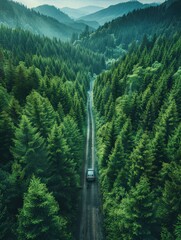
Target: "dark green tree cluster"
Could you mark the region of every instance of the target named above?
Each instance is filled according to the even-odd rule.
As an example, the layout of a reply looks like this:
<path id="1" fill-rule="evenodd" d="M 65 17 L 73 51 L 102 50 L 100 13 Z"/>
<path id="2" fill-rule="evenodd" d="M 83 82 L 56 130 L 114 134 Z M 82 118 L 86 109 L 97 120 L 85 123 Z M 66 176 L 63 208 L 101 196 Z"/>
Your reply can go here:
<path id="1" fill-rule="evenodd" d="M 24 201 L 23 206 L 19 214 L 18 220 L 19 224 L 18 229 L 18 239 L 22 240 L 27 239 L 50 239 L 48 240 L 57 239 L 64 239 L 69 240 L 71 235 L 66 233 L 66 222 L 63 218 L 59 216 L 59 207 L 52 194 L 48 192 L 48 190 L 45 185 L 40 182 L 40 180 L 33 177 L 31 181 L 27 192 L 24 197 Z M 39 212 L 42 214 L 37 214 Z"/>
<path id="2" fill-rule="evenodd" d="M 62 76 L 64 75 L 65 80 L 74 80 L 76 77 L 76 73 L 82 69 L 86 70 L 92 73 L 99 73 L 105 66 L 104 58 L 102 55 L 95 53 L 80 46 L 73 46 L 67 42 L 65 43 L 55 38 L 52 40 L 46 37 L 42 37 L 35 35 L 30 32 L 26 31 L 22 31 L 18 29 L 10 29 L 1 25 L 0 28 L 0 46 L 8 51 L 10 55 L 9 61 L 16 66 L 18 65 L 20 61 L 25 62 L 26 67 L 36 67 L 41 70 L 42 75 L 46 75 L 49 77 L 57 75 Z M 31 74 L 33 74 L 33 70 L 31 70 Z M 10 64 L 9 68 L 13 67 Z"/>
<path id="3" fill-rule="evenodd" d="M 150 41 L 145 37 L 140 46 L 131 51 L 109 71 L 99 75 L 95 82 L 94 91 L 95 105 L 97 110 L 98 128 L 97 136 L 98 142 L 98 152 L 100 172 L 100 177 L 103 199 L 103 209 L 104 213 L 107 239 L 112 239 L 116 240 L 121 239 L 129 240 L 144 239 L 154 240 L 177 239 L 181 236 L 180 227 L 181 202 L 180 198 L 181 192 L 181 118 L 181 34 L 175 34 L 172 38 L 158 37 L 153 37 Z"/>
<path id="4" fill-rule="evenodd" d="M 57 239 L 66 240 L 71 239 L 76 225 L 76 217 L 78 206 L 81 168 L 83 153 L 83 145 L 86 114 L 87 90 L 92 73 L 101 70 L 104 66 L 103 57 L 79 47 L 74 47 L 67 43 L 62 43 L 55 39 L 42 38 L 20 30 L 12 30 L 1 26 L 0 31 L 0 115 L 0 230 L 0 239 L 6 240 L 15 239 Z"/>

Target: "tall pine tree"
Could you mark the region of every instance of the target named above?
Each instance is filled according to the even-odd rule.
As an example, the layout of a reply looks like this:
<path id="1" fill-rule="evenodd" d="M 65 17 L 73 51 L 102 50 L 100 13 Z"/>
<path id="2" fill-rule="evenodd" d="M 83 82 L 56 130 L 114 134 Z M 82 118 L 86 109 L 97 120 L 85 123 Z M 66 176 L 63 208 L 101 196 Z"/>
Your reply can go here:
<path id="1" fill-rule="evenodd" d="M 17 164 L 16 163 L 20 166 L 22 174 L 21 177 L 23 181 L 25 185 L 29 184 L 29 181 L 33 174 L 36 176 L 41 177 L 45 179 L 48 177 L 48 173 L 49 161 L 48 152 L 46 148 L 44 140 L 37 131 L 37 129 L 33 127 L 28 118 L 24 115 L 23 115 L 18 127 L 16 128 L 14 141 L 14 145 L 12 148 L 12 153 L 14 157 L 15 163 L 13 164 Z M 28 184 L 25 184 L 26 180 Z"/>
<path id="2" fill-rule="evenodd" d="M 39 179 L 33 177 L 31 181 L 27 192 L 24 197 L 23 207 L 20 211 L 18 218 L 18 227 L 17 231 L 19 240 L 30 240 L 28 239 L 37 240 L 43 239 L 52 240 L 67 240 L 71 239 L 69 234 L 67 232 L 66 226 L 66 222 L 59 214 L 59 207 L 52 194 L 48 192 L 46 185 L 42 184 Z"/>

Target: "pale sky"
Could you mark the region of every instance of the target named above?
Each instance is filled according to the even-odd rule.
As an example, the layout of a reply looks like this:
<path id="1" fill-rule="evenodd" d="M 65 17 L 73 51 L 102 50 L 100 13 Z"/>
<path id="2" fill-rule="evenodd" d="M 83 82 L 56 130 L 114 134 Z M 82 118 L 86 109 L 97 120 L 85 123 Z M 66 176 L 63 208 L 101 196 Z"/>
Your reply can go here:
<path id="1" fill-rule="evenodd" d="M 98 6 L 107 7 L 107 6 L 116 4 L 121 2 L 125 2 L 129 0 L 13 0 L 20 3 L 21 3 L 30 8 L 45 4 L 53 5 L 59 8 L 66 7 L 78 8 L 81 7 L 93 5 Z M 166 1 L 164 0 L 140 0 L 140 2 L 145 3 L 158 2 L 160 3 Z"/>

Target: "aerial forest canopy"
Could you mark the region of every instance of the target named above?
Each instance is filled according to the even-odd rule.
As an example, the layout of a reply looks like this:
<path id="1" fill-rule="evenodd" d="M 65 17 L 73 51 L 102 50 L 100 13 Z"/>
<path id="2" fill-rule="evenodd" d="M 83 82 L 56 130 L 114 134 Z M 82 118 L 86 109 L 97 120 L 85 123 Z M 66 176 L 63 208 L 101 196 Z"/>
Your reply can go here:
<path id="1" fill-rule="evenodd" d="M 72 240 L 76 237 L 79 212 L 82 166 L 84 164 L 87 114 L 87 102 L 91 103 L 90 82 L 93 83 L 94 113 L 96 120 L 96 128 L 97 154 L 99 175 L 96 180 L 100 185 L 105 234 L 105 240 L 181 240 L 181 119 L 181 2 L 177 0 L 169 0 L 161 5 L 133 11 L 102 26 L 96 31 L 90 33 L 87 27 L 73 43 L 63 42 L 58 38 L 50 38 L 27 31 L 5 24 L 0 25 L 0 240 L 42 240 Z M 2 13 L 0 21 L 9 19 L 7 14 L 15 11 L 16 7 L 23 10 L 23 14 L 40 18 L 40 14 L 32 12 L 19 4 L 6 0 L 2 0 L 0 4 Z M 43 17 L 44 21 L 55 23 L 50 17 Z M 108 68 L 108 61 L 115 63 Z M 10 18 L 10 23 L 14 23 Z"/>
<path id="2" fill-rule="evenodd" d="M 149 40 L 145 38 L 140 46 L 130 52 L 108 72 L 102 74 L 97 78 L 94 89 L 95 103 L 97 111 L 97 120 L 99 128 L 97 133 L 98 149 L 98 156 L 100 167 L 100 179 L 103 198 L 103 209 L 105 216 L 105 220 L 107 239 L 112 239 L 117 240 L 121 238 L 125 240 L 132 239 L 176 239 L 180 239 L 181 201 L 180 197 L 181 193 L 181 122 L 181 37 L 180 33 L 170 38 L 160 37 Z"/>
<path id="3" fill-rule="evenodd" d="M 83 154 L 84 128 L 85 128 L 87 92 L 92 73 L 99 73 L 105 66 L 104 57 L 79 47 L 74 47 L 67 43 L 63 43 L 56 39 L 52 40 L 45 37 L 40 37 L 21 30 L 12 30 L 5 27 L 0 27 L 0 111 L 1 115 L 0 122 L 0 230 L 0 239 L 16 239 L 16 235 L 21 239 L 39 239 L 47 235 L 46 239 L 55 239 L 61 232 L 62 239 L 71 239 L 72 225 L 75 225 L 80 183 L 81 161 Z M 39 222 L 45 227 L 45 232 L 34 232 L 34 225 Z M 35 216 L 33 212 L 45 205 L 44 216 Z M 47 234 L 53 231 L 48 229 L 49 224 L 55 231 L 55 237 Z M 49 216 L 48 224 L 45 220 L 47 212 Z"/>

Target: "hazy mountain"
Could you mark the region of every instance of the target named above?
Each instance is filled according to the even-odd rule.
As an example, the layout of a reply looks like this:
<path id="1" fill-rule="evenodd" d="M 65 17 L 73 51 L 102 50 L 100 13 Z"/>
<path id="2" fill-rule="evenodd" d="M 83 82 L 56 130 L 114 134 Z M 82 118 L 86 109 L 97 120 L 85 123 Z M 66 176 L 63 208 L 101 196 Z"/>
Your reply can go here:
<path id="1" fill-rule="evenodd" d="M 96 21 L 100 24 L 102 25 L 106 22 L 108 22 L 114 19 L 130 12 L 137 9 L 141 9 L 150 6 L 149 4 L 143 4 L 138 1 L 128 1 L 130 2 L 121 3 L 114 5 L 109 6 L 108 8 L 104 9 L 92 14 L 90 14 L 86 16 L 81 17 L 82 20 L 89 20 Z"/>
<path id="2" fill-rule="evenodd" d="M 120 57 L 123 51 L 128 48 L 131 42 L 139 43 L 143 38 L 145 34 L 150 38 L 155 35 L 168 35 L 173 34 L 177 31 L 180 31 L 181 23 L 181 0 L 173 1 L 168 1 L 158 6 L 141 9 L 128 13 L 128 14 L 118 18 L 109 23 L 107 23 L 101 27 L 96 31 L 88 36 L 84 37 L 78 42 L 86 47 L 95 51 L 103 53 L 109 58 L 115 58 Z"/>
<path id="3" fill-rule="evenodd" d="M 72 23 L 73 21 L 70 17 L 59 9 L 54 6 L 46 5 L 43 5 L 39 6 L 35 8 L 32 9 L 35 10 L 37 12 L 41 13 L 41 14 L 49 16 L 58 20 L 59 22 L 64 23 Z"/>
<path id="4" fill-rule="evenodd" d="M 78 30 L 79 31 L 83 31 L 87 25 L 92 29 L 96 29 L 100 26 L 99 25 L 97 22 L 91 21 L 76 21 L 71 18 L 66 14 L 59 9 L 54 6 L 46 5 L 42 5 L 32 9 L 39 13 L 56 19 L 57 20 L 61 23 L 63 23 L 69 26 L 74 29 Z"/>
<path id="5" fill-rule="evenodd" d="M 81 23 L 85 25 L 87 25 L 95 30 L 96 29 L 101 25 L 97 22 L 95 21 L 86 21 L 79 19 L 81 20 L 76 20 L 77 23 Z"/>
<path id="6" fill-rule="evenodd" d="M 0 3 L 0 24 L 2 24 L 12 28 L 20 28 L 24 30 L 28 30 L 36 34 L 43 35 L 47 36 L 51 38 L 56 37 L 62 40 L 69 40 L 74 32 L 80 34 L 85 27 L 85 24 L 82 24 L 68 25 L 60 22 L 54 18 L 46 16 L 36 12 L 33 10 L 29 9 L 22 5 L 18 3 L 12 1 L 6 0 L 1 0 Z M 62 13 L 62 17 L 68 21 L 74 21 L 69 18 L 69 17 Z M 59 12 L 56 12 L 56 17 L 60 16 Z M 51 13 L 56 10 L 52 8 L 51 10 L 53 11 Z"/>
<path id="7" fill-rule="evenodd" d="M 68 14 L 71 18 L 76 19 L 77 19 L 86 15 L 91 14 L 98 11 L 102 10 L 103 8 L 96 6 L 86 6 L 88 7 L 77 8 L 79 9 L 70 8 L 66 7 L 61 9 L 64 13 Z"/>
<path id="8" fill-rule="evenodd" d="M 78 9 L 82 11 L 83 11 L 88 14 L 90 14 L 101 10 L 105 8 L 97 6 L 85 6 L 87 7 L 82 7 Z"/>

